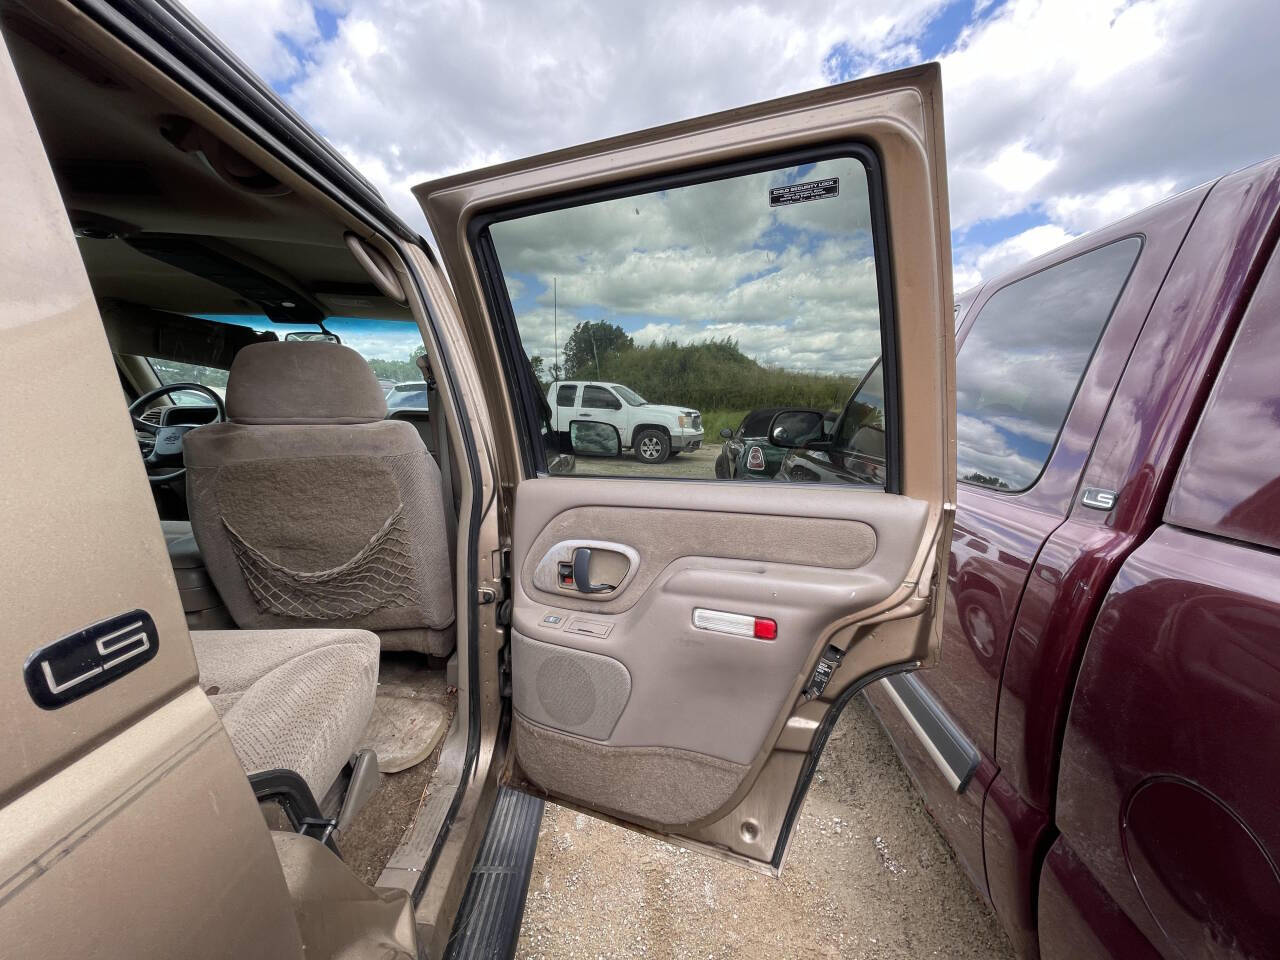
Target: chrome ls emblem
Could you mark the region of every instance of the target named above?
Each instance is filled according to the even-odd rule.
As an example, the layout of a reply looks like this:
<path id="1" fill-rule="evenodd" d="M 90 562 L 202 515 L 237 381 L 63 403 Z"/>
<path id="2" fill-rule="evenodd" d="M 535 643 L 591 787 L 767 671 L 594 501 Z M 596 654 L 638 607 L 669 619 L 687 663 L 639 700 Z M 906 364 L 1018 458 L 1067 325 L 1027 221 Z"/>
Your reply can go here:
<path id="1" fill-rule="evenodd" d="M 144 611 L 136 610 L 109 619 L 62 638 L 34 652 L 24 664 L 24 677 L 29 693 L 36 704 L 45 709 L 56 709 L 102 687 L 148 662 L 158 651 L 158 635 L 152 617 Z"/>

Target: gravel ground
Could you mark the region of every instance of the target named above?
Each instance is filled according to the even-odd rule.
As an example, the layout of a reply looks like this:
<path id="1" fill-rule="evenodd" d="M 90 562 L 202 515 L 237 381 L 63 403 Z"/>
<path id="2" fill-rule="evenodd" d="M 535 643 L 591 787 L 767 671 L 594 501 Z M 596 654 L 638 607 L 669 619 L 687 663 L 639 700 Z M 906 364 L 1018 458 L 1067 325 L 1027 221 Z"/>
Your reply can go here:
<path id="1" fill-rule="evenodd" d="M 708 444 L 695 451 L 678 454 L 659 465 L 644 464 L 629 453 L 619 457 L 598 457 L 576 456 L 573 475 L 592 475 L 715 479 L 714 462 L 720 451 L 720 444 Z"/>
<path id="2" fill-rule="evenodd" d="M 993 915 L 979 899 L 917 798 L 913 786 L 866 702 L 860 696 L 849 705 L 833 732 L 802 811 L 781 878 L 774 879 L 639 835 L 548 803 L 543 822 L 516 956 L 533 960 L 561 958 L 739 958 L 824 957 L 859 958 L 1011 958 L 1013 954 Z"/>

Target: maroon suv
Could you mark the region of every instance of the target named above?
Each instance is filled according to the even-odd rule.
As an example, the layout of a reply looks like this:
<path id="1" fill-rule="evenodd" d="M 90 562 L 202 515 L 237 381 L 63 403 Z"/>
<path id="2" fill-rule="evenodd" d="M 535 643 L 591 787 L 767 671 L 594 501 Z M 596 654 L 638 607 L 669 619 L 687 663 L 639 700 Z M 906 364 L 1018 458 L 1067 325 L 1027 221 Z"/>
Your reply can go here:
<path id="1" fill-rule="evenodd" d="M 956 302 L 958 493 L 941 666 L 891 677 L 868 688 L 870 700 L 970 878 L 991 904 L 1021 955 L 1066 958 L 1280 957 L 1280 531 L 1280 160 L 1275 159 L 1174 197 L 967 292 Z M 879 363 L 860 382 L 830 434 L 785 412 L 770 427 L 776 443 L 791 447 L 775 480 L 877 483 L 886 462 Z"/>
<path id="2" fill-rule="evenodd" d="M 957 364 L 959 489 L 942 662 L 937 669 L 892 678 L 870 687 L 870 700 L 969 876 L 990 902 L 1021 955 L 1059 958 L 1280 957 L 1280 354 L 1280 161 L 1272 160 L 1172 198 L 992 281 L 961 301 Z"/>

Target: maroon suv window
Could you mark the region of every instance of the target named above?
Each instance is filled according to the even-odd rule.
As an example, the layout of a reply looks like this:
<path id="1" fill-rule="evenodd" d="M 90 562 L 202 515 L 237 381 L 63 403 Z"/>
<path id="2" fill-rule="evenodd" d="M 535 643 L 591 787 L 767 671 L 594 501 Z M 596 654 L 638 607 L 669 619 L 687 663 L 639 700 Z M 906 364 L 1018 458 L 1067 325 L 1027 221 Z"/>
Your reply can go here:
<path id="1" fill-rule="evenodd" d="M 1166 514 L 1166 522 L 1272 548 L 1280 548 L 1280 374 L 1280 256 L 1273 256 L 1247 309 L 1177 477 Z"/>

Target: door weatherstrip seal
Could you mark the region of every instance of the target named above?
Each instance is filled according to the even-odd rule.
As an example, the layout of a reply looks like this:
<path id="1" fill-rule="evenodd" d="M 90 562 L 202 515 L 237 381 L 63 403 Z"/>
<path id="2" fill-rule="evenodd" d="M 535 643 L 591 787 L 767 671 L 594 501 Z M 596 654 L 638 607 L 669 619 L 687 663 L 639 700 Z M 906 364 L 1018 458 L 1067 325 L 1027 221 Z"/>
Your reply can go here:
<path id="1" fill-rule="evenodd" d="M 788 842 L 822 753 L 836 721 L 852 697 L 872 683 L 892 675 L 908 673 L 920 668 L 920 661 L 908 661 L 872 671 L 843 690 L 827 710 L 815 734 L 799 775 L 769 864 L 775 871 L 780 870 Z"/>

